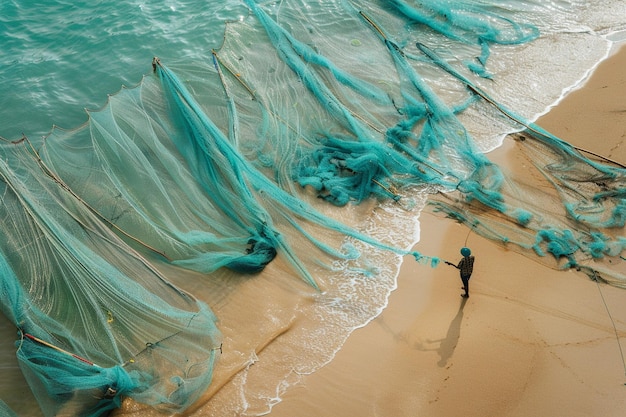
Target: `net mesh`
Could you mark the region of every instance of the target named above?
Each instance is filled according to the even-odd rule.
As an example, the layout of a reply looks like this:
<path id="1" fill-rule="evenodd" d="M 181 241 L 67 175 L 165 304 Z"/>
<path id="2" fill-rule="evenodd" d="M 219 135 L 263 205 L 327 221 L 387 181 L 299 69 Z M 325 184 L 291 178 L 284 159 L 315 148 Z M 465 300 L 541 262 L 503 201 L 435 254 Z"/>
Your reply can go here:
<path id="1" fill-rule="evenodd" d="M 215 325 L 215 318 L 206 305 L 174 287 L 137 253 L 133 251 L 71 193 L 45 172 L 25 141 L 1 144 L 0 181 L 2 200 L 0 219 L 1 239 L 0 273 L 3 312 L 18 328 L 17 355 L 20 366 L 46 415 L 99 415 L 118 406 L 126 395 L 168 411 L 179 411 L 189 405 L 210 383 L 213 364 L 220 341 L 220 334 Z"/>

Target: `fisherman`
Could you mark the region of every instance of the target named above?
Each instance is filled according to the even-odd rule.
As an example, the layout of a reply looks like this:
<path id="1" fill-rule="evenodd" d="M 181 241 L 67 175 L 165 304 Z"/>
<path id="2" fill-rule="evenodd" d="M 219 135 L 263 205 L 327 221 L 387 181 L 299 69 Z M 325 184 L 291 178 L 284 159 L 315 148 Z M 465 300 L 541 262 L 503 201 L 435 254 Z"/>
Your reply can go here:
<path id="1" fill-rule="evenodd" d="M 464 294 L 460 295 L 465 298 L 469 297 L 469 281 L 473 271 L 473 267 L 475 258 L 471 255 L 471 251 L 468 247 L 463 247 L 459 252 L 464 256 L 459 262 L 457 266 L 447 261 L 443 261 L 447 264 L 456 268 L 460 270 L 460 277 L 462 281 L 463 285 Z"/>

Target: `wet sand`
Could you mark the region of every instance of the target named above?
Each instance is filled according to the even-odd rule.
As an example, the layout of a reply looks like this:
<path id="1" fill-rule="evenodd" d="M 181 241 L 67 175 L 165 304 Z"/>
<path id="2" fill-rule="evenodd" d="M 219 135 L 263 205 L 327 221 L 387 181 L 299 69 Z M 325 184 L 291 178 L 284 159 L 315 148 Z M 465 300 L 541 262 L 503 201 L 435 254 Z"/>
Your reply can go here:
<path id="1" fill-rule="evenodd" d="M 461 283 L 456 269 L 443 265 L 433 269 L 406 258 L 398 278 L 398 289 L 392 293 L 387 308 L 371 323 L 353 333 L 332 362 L 288 390 L 271 412 L 271 417 L 380 416 L 520 416 L 622 416 L 626 407 L 626 370 L 615 332 L 619 335 L 621 345 L 626 349 L 626 290 L 596 283 L 580 272 L 553 270 L 515 252 L 506 250 L 468 231 L 466 227 L 424 212 L 421 217 L 421 238 L 416 250 L 455 262 L 460 258 L 459 249 L 466 244 L 477 258 L 468 300 L 461 297 Z M 623 43 L 593 73 L 582 87 L 572 92 L 537 123 L 568 142 L 626 164 L 626 47 Z M 510 141 L 489 155 L 491 159 L 507 164 L 515 159 L 515 145 Z"/>

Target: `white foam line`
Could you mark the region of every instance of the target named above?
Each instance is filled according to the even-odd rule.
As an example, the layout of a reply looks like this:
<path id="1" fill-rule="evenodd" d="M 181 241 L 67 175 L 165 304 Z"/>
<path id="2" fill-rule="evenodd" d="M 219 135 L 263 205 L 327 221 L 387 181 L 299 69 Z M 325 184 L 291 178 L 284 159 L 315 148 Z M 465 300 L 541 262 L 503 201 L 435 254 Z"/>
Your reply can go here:
<path id="1" fill-rule="evenodd" d="M 529 120 L 533 123 L 542 116 L 547 114 L 555 107 L 568 95 L 572 92 L 582 88 L 601 63 L 605 61 L 609 56 L 610 58 L 614 46 L 614 42 L 608 39 L 608 35 L 603 37 L 606 42 L 606 49 L 604 55 L 591 67 L 586 71 L 584 73 L 580 79 L 579 79 L 571 85 L 563 89 L 559 98 L 545 108 L 544 111 L 540 112 Z M 626 30 L 625 35 L 626 37 Z"/>
<path id="2" fill-rule="evenodd" d="M 606 49 L 604 55 L 575 82 L 571 85 L 563 89 L 559 97 L 542 111 L 536 114 L 528 120 L 533 123 L 543 116 L 547 114 L 569 95 L 572 92 L 582 88 L 601 63 L 611 56 L 614 51 L 618 49 L 618 44 L 626 42 L 626 29 L 623 29 L 601 36 L 606 42 Z M 524 128 L 520 128 L 505 132 L 499 137 L 498 145 L 485 151 L 486 154 L 500 147 L 508 135 L 524 130 Z"/>

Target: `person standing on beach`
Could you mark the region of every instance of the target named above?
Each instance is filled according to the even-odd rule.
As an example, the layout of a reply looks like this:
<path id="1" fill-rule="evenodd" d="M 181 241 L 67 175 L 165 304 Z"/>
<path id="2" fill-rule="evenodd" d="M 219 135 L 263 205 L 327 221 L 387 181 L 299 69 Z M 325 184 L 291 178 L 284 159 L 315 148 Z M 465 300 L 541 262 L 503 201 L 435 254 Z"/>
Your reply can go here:
<path id="1" fill-rule="evenodd" d="M 463 247 L 460 251 L 463 257 L 459 262 L 457 266 L 449 262 L 445 261 L 445 263 L 456 268 L 460 270 L 460 277 L 462 281 L 463 285 L 464 294 L 461 296 L 466 298 L 469 297 L 469 281 L 473 271 L 473 267 L 475 258 L 471 255 L 471 251 L 468 247 Z"/>

